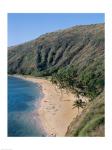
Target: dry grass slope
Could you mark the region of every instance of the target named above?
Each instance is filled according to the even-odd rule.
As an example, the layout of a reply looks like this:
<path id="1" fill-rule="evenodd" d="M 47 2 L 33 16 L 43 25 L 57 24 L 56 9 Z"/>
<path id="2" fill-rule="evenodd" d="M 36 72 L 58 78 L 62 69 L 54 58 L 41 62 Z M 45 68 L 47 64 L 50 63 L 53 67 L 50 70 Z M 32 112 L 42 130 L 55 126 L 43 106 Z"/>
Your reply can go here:
<path id="1" fill-rule="evenodd" d="M 105 115 L 104 110 L 104 92 L 102 93 L 95 99 L 94 100 L 94 101 L 88 104 L 87 108 L 85 108 L 81 114 L 81 115 L 76 118 L 74 118 L 74 119 L 68 128 L 68 130 L 66 134 L 66 136 L 87 136 L 91 137 L 96 136 L 100 136 L 100 137 L 104 136 L 104 124 L 105 120 L 104 113 Z"/>
<path id="2" fill-rule="evenodd" d="M 19 45 L 11 47 L 9 47 L 8 56 L 8 73 L 11 74 L 17 73 L 22 74 L 29 74 L 37 76 L 47 75 L 51 75 L 52 73 L 57 71 L 60 67 L 70 65 L 74 65 L 78 70 L 79 75 L 82 71 L 83 71 L 88 67 L 95 63 L 96 63 L 96 61 L 100 62 L 105 59 L 104 58 L 104 24 L 97 24 L 93 25 L 90 25 L 78 26 L 70 28 L 65 30 L 61 30 L 56 32 L 48 33 L 32 41 Z"/>
<path id="3" fill-rule="evenodd" d="M 85 95 L 93 98 L 93 101 L 89 103 L 87 108 L 83 112 L 80 117 L 74 118 L 73 122 L 70 125 L 66 134 L 66 136 L 103 136 L 104 134 L 104 76 L 104 24 L 96 24 L 92 25 L 87 25 L 77 26 L 67 29 L 45 34 L 36 39 L 29 42 L 24 43 L 20 45 L 14 46 L 8 48 L 8 74 L 18 74 L 38 76 L 50 76 L 55 73 L 58 73 L 63 67 L 66 71 L 66 68 L 72 66 L 76 71 L 77 76 L 76 77 L 76 86 L 82 90 Z"/>

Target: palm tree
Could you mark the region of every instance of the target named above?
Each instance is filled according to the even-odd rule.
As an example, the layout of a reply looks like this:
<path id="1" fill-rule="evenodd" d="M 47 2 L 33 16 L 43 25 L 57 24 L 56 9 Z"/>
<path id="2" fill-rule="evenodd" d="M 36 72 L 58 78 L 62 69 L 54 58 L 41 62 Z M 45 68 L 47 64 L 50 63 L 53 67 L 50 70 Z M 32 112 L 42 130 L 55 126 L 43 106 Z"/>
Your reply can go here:
<path id="1" fill-rule="evenodd" d="M 77 99 L 75 102 L 74 100 L 73 109 L 76 108 L 78 108 L 78 113 L 79 115 L 79 110 L 80 108 L 84 108 L 86 106 L 86 102 L 82 101 L 82 99 Z"/>

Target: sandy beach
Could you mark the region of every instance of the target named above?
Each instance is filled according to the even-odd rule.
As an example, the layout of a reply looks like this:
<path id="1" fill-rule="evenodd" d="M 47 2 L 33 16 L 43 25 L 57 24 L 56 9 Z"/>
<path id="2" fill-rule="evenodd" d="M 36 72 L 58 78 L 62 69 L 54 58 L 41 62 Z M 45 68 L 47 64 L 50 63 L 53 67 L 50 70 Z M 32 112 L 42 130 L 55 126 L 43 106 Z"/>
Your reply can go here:
<path id="1" fill-rule="evenodd" d="M 73 109 L 73 103 L 76 99 L 77 97 L 70 93 L 66 93 L 66 91 L 63 91 L 61 95 L 60 89 L 56 88 L 56 86 L 54 85 L 49 81 L 45 79 L 31 77 L 29 76 L 17 76 L 19 77 L 33 82 L 36 83 L 40 84 L 42 88 L 42 91 L 44 95 L 43 99 L 40 100 L 40 106 L 37 110 L 38 115 L 42 125 L 44 129 L 48 136 L 53 136 L 51 135 L 58 136 L 64 136 L 66 132 L 68 127 L 72 121 L 77 115 L 78 111 L 77 112 L 77 108 Z M 84 102 L 86 99 L 84 96 L 83 98 Z M 81 110 L 80 108 L 80 112 L 81 114 Z"/>

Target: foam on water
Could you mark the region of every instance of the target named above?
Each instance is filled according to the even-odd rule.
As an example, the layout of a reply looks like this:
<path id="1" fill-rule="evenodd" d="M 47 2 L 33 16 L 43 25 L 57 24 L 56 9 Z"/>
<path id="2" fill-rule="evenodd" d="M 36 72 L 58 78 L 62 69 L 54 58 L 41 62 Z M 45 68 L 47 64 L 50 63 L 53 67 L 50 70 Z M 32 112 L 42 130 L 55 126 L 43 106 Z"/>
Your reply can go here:
<path id="1" fill-rule="evenodd" d="M 24 136 L 28 137 L 35 136 L 46 136 L 46 135 L 40 123 L 37 112 L 37 105 L 39 105 L 38 102 L 42 96 L 41 90 L 39 85 L 36 84 L 29 81 L 24 80 L 14 77 L 8 77 L 8 136 Z"/>

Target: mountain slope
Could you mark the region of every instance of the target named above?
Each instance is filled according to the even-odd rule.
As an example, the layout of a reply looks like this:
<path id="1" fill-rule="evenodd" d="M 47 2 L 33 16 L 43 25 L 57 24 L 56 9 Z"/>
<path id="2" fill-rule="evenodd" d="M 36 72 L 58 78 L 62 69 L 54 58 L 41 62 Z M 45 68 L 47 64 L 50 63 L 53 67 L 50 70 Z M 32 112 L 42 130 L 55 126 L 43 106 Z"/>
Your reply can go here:
<path id="1" fill-rule="evenodd" d="M 43 75 L 48 75 L 50 74 L 62 66 L 66 66 L 71 64 L 78 68 L 78 73 L 82 72 L 87 67 L 98 64 L 103 64 L 104 56 L 104 26 L 103 24 L 99 24 L 97 25 L 92 25 L 78 26 L 70 28 L 65 30 L 61 30 L 56 32 L 48 33 L 34 40 L 17 46 L 9 47 L 8 50 L 8 73 L 10 74 L 17 73 L 24 74 Z"/>
<path id="2" fill-rule="evenodd" d="M 104 92 L 103 92 L 95 99 L 94 100 L 94 101 L 90 103 L 89 104 L 86 109 L 84 109 L 80 116 L 79 115 L 76 119 L 75 117 L 74 119 L 68 128 L 66 135 L 67 136 L 104 136 L 104 120 L 105 122 L 104 117 L 105 119 L 104 114 Z"/>
<path id="3" fill-rule="evenodd" d="M 66 136 L 104 136 L 104 24 L 96 24 L 90 25 L 77 26 L 67 29 L 45 34 L 36 39 L 29 42 L 24 43 L 20 45 L 14 46 L 8 48 L 8 74 L 23 74 L 37 76 L 49 76 L 55 75 L 59 76 L 63 79 L 64 77 L 68 80 L 67 85 L 69 85 L 68 83 L 72 81 L 72 85 L 81 90 L 83 94 L 91 98 L 92 101 L 88 104 L 87 108 L 85 108 L 80 116 L 77 116 L 70 125 L 66 134 Z M 75 76 L 71 78 L 70 71 L 75 72 Z M 70 78 L 66 78 L 66 77 L 70 76 Z"/>

